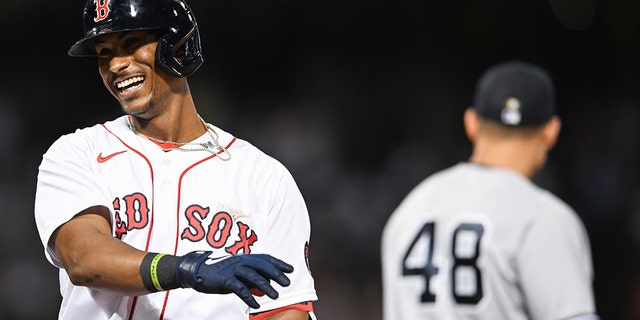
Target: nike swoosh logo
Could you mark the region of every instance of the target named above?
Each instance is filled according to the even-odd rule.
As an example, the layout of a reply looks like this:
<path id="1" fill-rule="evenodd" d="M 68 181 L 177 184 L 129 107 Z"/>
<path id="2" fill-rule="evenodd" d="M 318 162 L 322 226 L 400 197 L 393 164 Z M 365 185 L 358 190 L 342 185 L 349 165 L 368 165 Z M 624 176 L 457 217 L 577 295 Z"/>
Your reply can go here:
<path id="1" fill-rule="evenodd" d="M 99 163 L 103 163 L 120 154 L 127 152 L 127 150 L 123 150 L 123 151 L 116 152 L 106 156 L 103 156 L 102 153 L 99 154 L 97 158 L 97 162 Z"/>

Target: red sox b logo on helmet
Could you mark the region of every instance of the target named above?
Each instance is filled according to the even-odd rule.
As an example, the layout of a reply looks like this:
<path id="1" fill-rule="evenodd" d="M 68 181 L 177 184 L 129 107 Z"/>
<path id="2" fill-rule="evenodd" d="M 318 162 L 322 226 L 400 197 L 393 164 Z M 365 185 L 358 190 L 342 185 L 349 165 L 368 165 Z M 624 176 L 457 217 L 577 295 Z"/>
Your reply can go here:
<path id="1" fill-rule="evenodd" d="M 107 18 L 110 12 L 109 5 L 110 0 L 94 0 L 94 1 L 96 5 L 96 16 L 94 19 L 95 23 L 103 20 Z"/>

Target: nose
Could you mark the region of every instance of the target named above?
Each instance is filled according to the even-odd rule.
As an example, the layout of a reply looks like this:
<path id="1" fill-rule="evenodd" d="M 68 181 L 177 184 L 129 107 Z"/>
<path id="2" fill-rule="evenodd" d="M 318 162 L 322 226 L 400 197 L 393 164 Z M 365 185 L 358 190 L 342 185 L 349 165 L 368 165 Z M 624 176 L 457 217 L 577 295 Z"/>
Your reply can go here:
<path id="1" fill-rule="evenodd" d="M 112 73 L 116 73 L 121 72 L 121 71 L 126 69 L 130 64 L 130 62 L 131 56 L 126 54 L 115 54 L 111 59 L 109 63 L 109 69 Z"/>

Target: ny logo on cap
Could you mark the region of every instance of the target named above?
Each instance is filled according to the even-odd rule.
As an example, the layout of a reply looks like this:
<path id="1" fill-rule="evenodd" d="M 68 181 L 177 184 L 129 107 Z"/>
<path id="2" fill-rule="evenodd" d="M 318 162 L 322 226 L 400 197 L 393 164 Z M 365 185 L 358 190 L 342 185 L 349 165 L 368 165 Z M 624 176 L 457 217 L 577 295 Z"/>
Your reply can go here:
<path id="1" fill-rule="evenodd" d="M 110 11 L 109 8 L 109 4 L 110 0 L 93 0 L 96 5 L 96 17 L 94 18 L 94 22 L 98 22 L 104 20 L 108 17 Z"/>
<path id="2" fill-rule="evenodd" d="M 520 124 L 522 116 L 520 109 L 520 102 L 517 98 L 513 97 L 508 97 L 504 102 L 504 107 L 501 112 L 501 118 L 502 122 L 508 125 L 516 125 Z"/>

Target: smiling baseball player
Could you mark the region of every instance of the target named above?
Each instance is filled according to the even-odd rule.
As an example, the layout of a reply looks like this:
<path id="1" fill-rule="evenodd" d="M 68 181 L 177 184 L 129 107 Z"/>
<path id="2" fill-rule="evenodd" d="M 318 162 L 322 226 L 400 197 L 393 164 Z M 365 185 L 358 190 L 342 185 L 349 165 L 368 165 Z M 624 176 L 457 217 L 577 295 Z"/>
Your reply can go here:
<path id="1" fill-rule="evenodd" d="M 60 270 L 60 288 L 63 299 L 59 319 L 271 319 L 314 319 L 312 302 L 317 298 L 308 264 L 309 217 L 303 198 L 292 176 L 283 165 L 248 143 L 205 121 L 198 115 L 186 80 L 203 62 L 196 19 L 183 0 L 88 0 L 83 13 L 85 36 L 69 49 L 70 56 L 97 56 L 100 74 L 107 89 L 119 101 L 125 116 L 59 137 L 44 155 L 39 170 L 35 202 L 35 218 L 47 259 Z"/>

